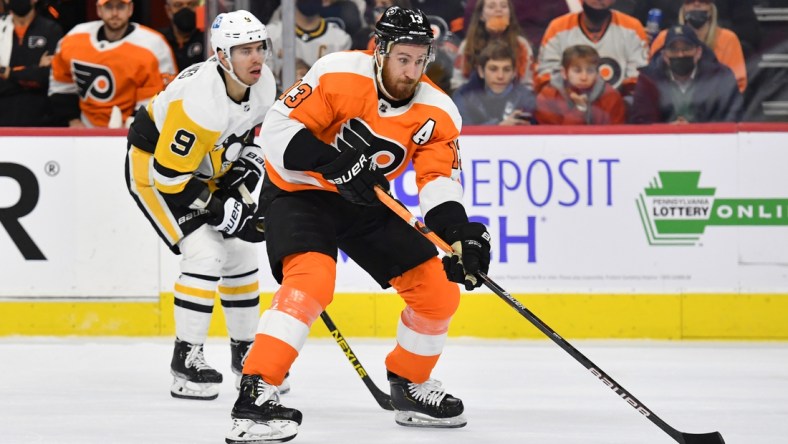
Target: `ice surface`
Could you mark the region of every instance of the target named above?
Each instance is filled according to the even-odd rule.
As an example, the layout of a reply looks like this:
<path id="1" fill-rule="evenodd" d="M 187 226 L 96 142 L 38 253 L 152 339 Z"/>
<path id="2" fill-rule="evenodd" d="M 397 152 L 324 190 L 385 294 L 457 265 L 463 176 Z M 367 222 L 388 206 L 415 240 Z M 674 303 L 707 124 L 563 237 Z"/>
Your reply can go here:
<path id="1" fill-rule="evenodd" d="M 433 375 L 442 381 L 449 392 L 465 401 L 468 426 L 462 429 L 432 430 L 406 428 L 394 424 L 393 414 L 379 408 L 338 347 L 331 339 L 310 339 L 290 372 L 292 391 L 281 399 L 285 405 L 301 409 L 305 420 L 294 443 L 342 443 L 419 444 L 424 443 L 655 444 L 676 442 L 626 403 L 557 346 L 548 341 L 494 341 L 451 338 Z M 222 443 L 230 425 L 230 411 L 235 398 L 228 340 L 211 338 L 206 345 L 206 359 L 226 376 L 220 395 L 215 401 L 189 401 L 169 397 L 172 340 L 153 338 L 1 338 L 0 343 L 0 443 L 80 443 Z M 686 433 L 720 431 L 728 444 L 776 444 L 786 442 L 788 431 L 788 343 L 773 342 L 575 341 L 570 342 L 671 426 Z M 383 359 L 394 341 L 348 338 L 351 347 L 378 386 L 388 392 Z"/>

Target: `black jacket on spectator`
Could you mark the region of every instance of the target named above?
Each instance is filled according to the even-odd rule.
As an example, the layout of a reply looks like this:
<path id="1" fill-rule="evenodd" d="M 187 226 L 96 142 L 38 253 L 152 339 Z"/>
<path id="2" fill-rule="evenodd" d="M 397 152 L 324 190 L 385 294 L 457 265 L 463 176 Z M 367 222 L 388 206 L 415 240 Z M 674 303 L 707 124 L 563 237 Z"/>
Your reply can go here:
<path id="1" fill-rule="evenodd" d="M 206 60 L 205 41 L 205 33 L 196 28 L 188 41 L 180 46 L 171 26 L 159 30 L 164 36 L 167 42 L 172 49 L 176 59 L 178 73 L 193 64 L 202 62 Z"/>
<path id="2" fill-rule="evenodd" d="M 38 66 L 44 52 L 53 55 L 63 34 L 59 25 L 52 20 L 36 15 L 20 41 L 12 31 L 13 39 L 10 61 L 10 74 L 7 80 L 0 79 L 0 126 L 53 126 L 52 110 L 48 96 L 48 88 L 50 68 Z"/>
<path id="3" fill-rule="evenodd" d="M 738 89 L 735 78 L 731 70 L 717 60 L 712 51 L 704 46 L 702 55 L 697 64 L 694 78 L 687 92 L 682 92 L 670 76 L 669 69 L 662 56 L 662 51 L 655 53 L 649 65 L 641 69 L 633 95 L 633 103 L 630 109 L 630 123 L 669 123 L 675 121 L 678 116 L 682 116 L 692 123 L 719 122 L 734 122 L 740 120 L 743 107 L 743 99 Z"/>

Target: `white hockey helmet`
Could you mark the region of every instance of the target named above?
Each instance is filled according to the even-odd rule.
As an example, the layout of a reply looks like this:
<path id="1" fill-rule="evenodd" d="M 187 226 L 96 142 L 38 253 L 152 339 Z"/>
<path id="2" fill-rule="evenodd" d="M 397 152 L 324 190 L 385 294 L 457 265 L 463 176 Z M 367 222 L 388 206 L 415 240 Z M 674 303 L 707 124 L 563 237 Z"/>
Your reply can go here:
<path id="1" fill-rule="evenodd" d="M 218 14 L 212 25 L 211 24 L 210 37 L 211 46 L 215 54 L 222 51 L 226 60 L 231 61 L 231 51 L 232 47 L 249 43 L 258 42 L 262 41 L 266 59 L 270 57 L 272 53 L 272 45 L 265 26 L 254 15 L 244 9 L 230 12 Z M 225 69 L 235 80 L 240 82 L 232 71 L 232 64 L 230 63 L 229 71 L 226 67 Z"/>

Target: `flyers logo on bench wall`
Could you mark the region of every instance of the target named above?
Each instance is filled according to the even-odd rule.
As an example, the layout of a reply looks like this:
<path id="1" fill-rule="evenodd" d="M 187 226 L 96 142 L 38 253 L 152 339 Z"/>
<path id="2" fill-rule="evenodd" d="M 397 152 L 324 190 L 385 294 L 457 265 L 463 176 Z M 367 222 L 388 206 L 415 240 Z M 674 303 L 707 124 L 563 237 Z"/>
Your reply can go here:
<path id="1" fill-rule="evenodd" d="M 115 81 L 111 71 L 106 66 L 92 64 L 80 61 L 72 61 L 72 68 L 79 94 L 82 99 L 86 99 L 91 98 L 100 102 L 106 102 L 113 98 L 115 91 Z"/>

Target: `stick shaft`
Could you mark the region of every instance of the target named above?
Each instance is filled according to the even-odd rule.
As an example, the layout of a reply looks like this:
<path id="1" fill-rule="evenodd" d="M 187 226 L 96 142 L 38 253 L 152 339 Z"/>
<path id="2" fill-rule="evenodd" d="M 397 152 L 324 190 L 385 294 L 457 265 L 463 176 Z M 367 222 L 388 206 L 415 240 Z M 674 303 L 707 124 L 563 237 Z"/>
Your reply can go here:
<path id="1" fill-rule="evenodd" d="M 381 408 L 388 410 L 394 410 L 392 405 L 390 396 L 378 388 L 372 380 L 350 347 L 346 340 L 341 334 L 336 326 L 325 310 L 319 315 L 339 346 L 341 347 L 350 363 L 354 368 L 366 386 Z"/>
<path id="2" fill-rule="evenodd" d="M 585 356 L 507 292 L 493 281 L 484 272 L 478 272 L 478 276 L 486 286 L 524 317 L 556 344 L 579 362 L 604 384 L 611 389 L 640 413 L 681 444 L 685 444 L 685 434 L 678 431 L 666 423 L 589 359 Z M 452 248 L 412 214 L 409 210 L 401 205 L 380 187 L 376 187 L 375 191 L 381 202 L 430 240 L 441 250 L 446 253 L 453 253 Z"/>

